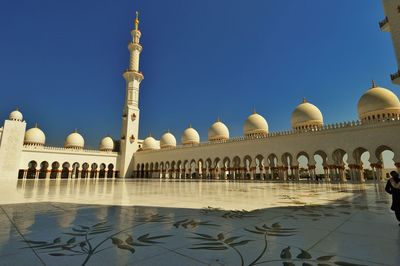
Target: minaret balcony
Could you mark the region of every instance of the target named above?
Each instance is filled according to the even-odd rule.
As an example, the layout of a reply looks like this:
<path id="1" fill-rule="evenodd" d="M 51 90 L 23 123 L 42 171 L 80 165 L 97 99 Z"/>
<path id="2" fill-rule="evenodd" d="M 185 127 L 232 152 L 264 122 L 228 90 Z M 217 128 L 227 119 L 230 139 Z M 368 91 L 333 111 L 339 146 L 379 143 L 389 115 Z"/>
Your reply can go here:
<path id="1" fill-rule="evenodd" d="M 144 76 L 142 72 L 129 69 L 128 69 L 123 73 L 123 77 L 127 80 L 138 80 L 136 81 L 141 82 L 144 78 Z"/>
<path id="2" fill-rule="evenodd" d="M 380 20 L 379 24 L 381 31 L 386 32 L 390 32 L 390 27 L 388 17 L 385 17 L 381 22 Z"/>
<path id="3" fill-rule="evenodd" d="M 139 50 L 137 51 L 141 52 L 143 48 L 142 47 L 139 43 L 136 43 L 133 42 L 129 43 L 128 47 L 129 51 Z"/>
<path id="4" fill-rule="evenodd" d="M 400 71 L 399 69 L 396 73 L 392 74 L 391 75 L 391 79 L 394 84 L 400 85 Z"/>

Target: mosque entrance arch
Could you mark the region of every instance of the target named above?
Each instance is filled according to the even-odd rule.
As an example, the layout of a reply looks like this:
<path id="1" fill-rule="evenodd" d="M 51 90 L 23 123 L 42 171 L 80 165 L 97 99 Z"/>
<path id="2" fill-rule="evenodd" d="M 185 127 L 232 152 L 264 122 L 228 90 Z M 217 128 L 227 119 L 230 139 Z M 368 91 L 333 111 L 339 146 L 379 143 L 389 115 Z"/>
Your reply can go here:
<path id="1" fill-rule="evenodd" d="M 60 164 L 57 162 L 53 162 L 51 166 L 52 167 L 50 175 L 50 179 L 56 179 L 58 175 Z"/>
<path id="2" fill-rule="evenodd" d="M 72 178 L 78 178 L 80 173 L 79 167 L 80 169 L 80 164 L 76 162 L 75 162 L 72 167 L 73 168 L 72 171 Z"/>
<path id="3" fill-rule="evenodd" d="M 113 164 L 109 164 L 108 167 L 107 178 L 113 178 L 114 170 L 114 166 Z"/>
<path id="4" fill-rule="evenodd" d="M 99 178 L 105 178 L 106 172 L 106 165 L 103 163 L 100 165 Z"/>
<path id="5" fill-rule="evenodd" d="M 91 165 L 90 178 L 97 178 L 97 173 L 98 165 L 95 163 L 94 163 Z"/>
<path id="6" fill-rule="evenodd" d="M 62 179 L 66 179 L 69 178 L 69 174 L 70 172 L 69 167 L 70 169 L 70 164 L 68 162 L 64 162 L 66 163 L 63 163 L 62 168 L 61 177 Z"/>
<path id="7" fill-rule="evenodd" d="M 45 179 L 47 175 L 47 171 L 49 164 L 47 161 L 43 161 L 40 165 L 39 175 L 39 179 Z"/>
<path id="8" fill-rule="evenodd" d="M 36 171 L 37 163 L 36 161 L 30 161 L 28 165 L 27 178 L 28 179 L 35 179 L 36 175 Z"/>

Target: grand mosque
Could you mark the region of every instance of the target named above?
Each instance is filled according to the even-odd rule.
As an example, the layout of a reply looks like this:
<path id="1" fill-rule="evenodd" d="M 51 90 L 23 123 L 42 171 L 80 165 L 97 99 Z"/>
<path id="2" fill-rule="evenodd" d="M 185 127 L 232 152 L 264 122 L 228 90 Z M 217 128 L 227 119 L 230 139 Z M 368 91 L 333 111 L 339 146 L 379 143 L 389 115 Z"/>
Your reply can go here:
<path id="1" fill-rule="evenodd" d="M 382 154 L 386 151 L 392 152 L 395 166 L 400 170 L 400 102 L 395 93 L 372 82 L 371 86 L 361 95 L 357 105 L 359 120 L 329 124 L 324 124 L 323 116 L 318 107 L 305 99 L 293 110 L 291 118 L 292 129 L 279 132 L 270 132 L 266 119 L 255 111 L 243 123 L 243 136 L 231 137 L 227 126 L 219 119 L 208 129 L 208 139 L 202 142 L 196 129 L 190 126 L 183 132 L 178 143 L 176 137 L 168 131 L 158 139 L 150 136 L 142 140 L 138 139 L 140 114 L 139 105 L 139 92 L 144 76 L 139 67 L 139 60 L 142 49 L 140 42 L 141 34 L 137 15 L 132 32 L 132 40 L 128 46 L 130 57 L 129 67 L 123 74 L 126 84 L 126 94 L 122 117 L 122 126 L 120 138 L 116 140 L 106 135 L 100 142 L 98 150 L 86 150 L 84 138 L 77 130 L 67 136 L 63 147 L 51 147 L 46 145 L 46 135 L 38 126 L 28 129 L 22 113 L 18 110 L 13 111 L 0 129 L 0 172 L 2 176 L 24 179 L 97 178 L 140 178 L 250 180 L 298 180 L 305 177 L 314 179 L 318 176 L 327 181 L 345 182 L 349 180 L 361 182 L 365 181 L 365 168 L 369 169 L 372 176 L 376 181 L 384 178 Z M 383 32 L 390 32 L 398 64 L 400 67 L 400 0 L 383 0 L 386 17 L 378 24 Z M 390 76 L 394 84 L 400 85 L 400 70 Z M 365 165 L 361 157 L 365 153 L 369 153 L 369 165 Z M 317 174 L 317 163 L 322 172 Z"/>

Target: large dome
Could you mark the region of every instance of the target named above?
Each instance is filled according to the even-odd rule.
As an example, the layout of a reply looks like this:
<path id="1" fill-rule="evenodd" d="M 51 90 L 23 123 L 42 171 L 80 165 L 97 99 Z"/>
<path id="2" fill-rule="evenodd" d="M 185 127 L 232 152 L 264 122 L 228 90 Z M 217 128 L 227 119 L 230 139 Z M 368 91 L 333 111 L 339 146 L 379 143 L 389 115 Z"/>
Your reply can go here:
<path id="1" fill-rule="evenodd" d="M 160 140 L 160 145 L 161 149 L 168 148 L 176 147 L 176 139 L 173 134 L 172 134 L 168 131 L 167 133 L 163 134 Z"/>
<path id="2" fill-rule="evenodd" d="M 291 121 L 292 127 L 292 128 L 297 129 L 307 128 L 314 127 L 321 127 L 323 124 L 323 116 L 319 108 L 312 104 L 308 102 L 304 99 L 302 103 L 298 105 L 292 113 Z"/>
<path id="3" fill-rule="evenodd" d="M 15 111 L 11 112 L 9 116 L 9 120 L 18 121 L 22 122 L 23 120 L 23 116 L 21 112 L 17 109 Z"/>
<path id="4" fill-rule="evenodd" d="M 100 151 L 113 151 L 114 149 L 114 140 L 109 136 L 107 136 L 103 138 L 100 143 L 99 148 Z"/>
<path id="5" fill-rule="evenodd" d="M 268 124 L 264 117 L 258 114 L 254 111 L 254 113 L 248 117 L 244 124 L 243 129 L 245 137 L 246 136 L 252 136 L 259 135 L 264 136 L 268 134 Z"/>
<path id="6" fill-rule="evenodd" d="M 44 132 L 35 125 L 36 126 L 26 131 L 24 139 L 24 144 L 26 145 L 43 146 L 45 143 L 46 138 Z"/>
<path id="7" fill-rule="evenodd" d="M 373 81 L 372 87 L 367 91 L 363 94 L 358 103 L 358 112 L 360 120 L 367 120 L 384 118 L 397 117 L 400 115 L 400 103 L 398 97 L 391 91 L 387 89 L 380 87 L 376 86 Z"/>
<path id="8" fill-rule="evenodd" d="M 200 137 L 197 131 L 191 127 L 191 124 L 183 133 L 181 138 L 182 144 L 187 145 L 196 144 L 200 143 Z"/>
<path id="9" fill-rule="evenodd" d="M 65 141 L 64 147 L 67 148 L 82 149 L 84 146 L 84 139 L 75 129 L 75 132 L 74 132 L 69 135 L 68 136 Z"/>
<path id="10" fill-rule="evenodd" d="M 211 141 L 216 141 L 225 140 L 229 139 L 229 130 L 225 124 L 223 123 L 218 119 L 217 120 L 209 129 L 208 132 L 208 140 Z"/>
<path id="11" fill-rule="evenodd" d="M 152 150 L 159 149 L 159 143 L 151 136 L 150 136 L 146 138 L 145 139 L 143 142 L 142 146 L 142 150 L 146 151 L 147 150 Z"/>

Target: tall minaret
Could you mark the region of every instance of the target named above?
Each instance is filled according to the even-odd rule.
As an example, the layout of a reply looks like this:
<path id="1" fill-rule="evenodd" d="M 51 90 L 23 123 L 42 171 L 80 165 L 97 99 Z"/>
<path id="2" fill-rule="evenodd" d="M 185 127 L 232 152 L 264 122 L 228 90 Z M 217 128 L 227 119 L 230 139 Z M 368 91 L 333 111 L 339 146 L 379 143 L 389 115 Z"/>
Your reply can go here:
<path id="1" fill-rule="evenodd" d="M 122 119 L 122 125 L 120 145 L 120 153 L 118 159 L 118 167 L 121 177 L 131 177 L 133 170 L 133 155 L 138 149 L 139 116 L 140 111 L 139 108 L 139 93 L 140 83 L 144 78 L 143 74 L 139 71 L 139 60 L 142 49 L 140 42 L 141 33 L 139 30 L 139 21 L 138 12 L 136 12 L 135 27 L 131 32 L 132 38 L 132 42 L 129 43 L 128 48 L 130 52 L 130 60 L 129 67 L 123 74 L 124 79 L 126 80 L 126 96 Z"/>
<path id="2" fill-rule="evenodd" d="M 400 85 L 400 0 L 382 0 L 383 5 L 385 14 L 385 17 L 379 24 L 382 31 L 390 32 L 397 61 L 398 68 L 396 72 L 391 75 L 391 79 L 394 84 Z"/>

